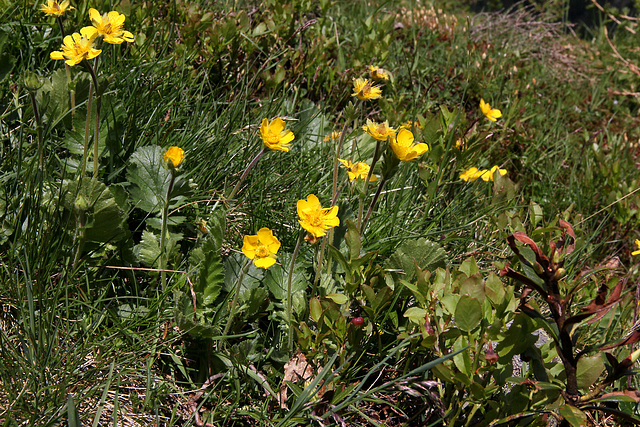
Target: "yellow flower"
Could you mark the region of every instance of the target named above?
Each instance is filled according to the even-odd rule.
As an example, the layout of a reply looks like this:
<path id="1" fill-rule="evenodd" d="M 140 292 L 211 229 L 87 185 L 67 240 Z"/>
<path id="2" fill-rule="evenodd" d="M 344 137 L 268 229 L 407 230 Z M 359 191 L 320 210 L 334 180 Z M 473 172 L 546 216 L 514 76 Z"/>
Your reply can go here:
<path id="1" fill-rule="evenodd" d="M 329 142 L 333 140 L 338 140 L 341 136 L 342 133 L 338 131 L 333 131 L 330 135 L 326 135 L 324 138 L 324 142 Z"/>
<path id="2" fill-rule="evenodd" d="M 47 5 L 43 5 L 38 9 L 49 16 L 61 16 L 68 10 L 75 9 L 69 5 L 69 0 L 65 0 L 59 3 L 57 0 L 47 0 Z"/>
<path id="3" fill-rule="evenodd" d="M 334 206 L 330 208 L 322 208 L 318 199 L 314 194 L 309 194 L 306 200 L 299 200 L 297 203 L 297 211 L 299 218 L 299 222 L 302 227 L 315 238 L 321 237 L 326 235 L 326 231 L 341 224 L 337 216 L 338 212 L 338 207 Z"/>
<path id="4" fill-rule="evenodd" d="M 164 161 L 171 167 L 176 168 L 180 165 L 183 160 L 184 156 L 184 151 L 180 148 L 176 146 L 171 146 L 166 152 L 163 157 Z"/>
<path id="5" fill-rule="evenodd" d="M 499 118 L 502 116 L 501 110 L 492 108 L 487 102 L 486 104 L 482 98 L 480 101 L 480 107 L 483 113 L 489 120 L 494 122 Z"/>
<path id="6" fill-rule="evenodd" d="M 381 88 L 378 86 L 373 86 L 373 83 L 367 79 L 359 78 L 354 78 L 354 91 L 351 96 L 355 96 L 361 100 L 365 100 L 376 99 L 381 97 Z"/>
<path id="7" fill-rule="evenodd" d="M 457 139 L 455 143 L 455 147 L 461 151 L 466 149 L 466 143 L 465 141 L 461 139 Z"/>
<path id="8" fill-rule="evenodd" d="M 369 67 L 369 71 L 372 79 L 376 80 L 377 81 L 385 80 L 389 80 L 389 73 L 384 69 L 370 65 Z"/>
<path id="9" fill-rule="evenodd" d="M 401 127 L 408 129 L 414 128 L 423 129 L 423 126 L 417 121 L 413 121 L 409 120 L 401 124 Z"/>
<path id="10" fill-rule="evenodd" d="M 378 123 L 367 119 L 367 124 L 362 128 L 371 136 L 377 140 L 386 141 L 390 137 L 395 137 L 396 131 L 388 125 L 388 120 L 382 123 Z"/>
<path id="11" fill-rule="evenodd" d="M 351 183 L 354 179 L 359 178 L 365 181 L 370 169 L 370 166 L 363 162 L 358 162 L 354 164 L 348 160 L 338 159 L 347 169 L 348 175 Z M 375 182 L 378 178 L 372 174 L 370 178 L 370 182 Z"/>
<path id="12" fill-rule="evenodd" d="M 123 30 L 125 15 L 121 14 L 116 11 L 111 11 L 102 15 L 95 9 L 91 8 L 89 11 L 89 16 L 94 27 L 87 27 L 92 28 L 97 32 L 99 36 L 104 36 L 105 42 L 112 44 L 120 44 L 125 41 L 130 42 L 134 42 L 134 37 L 131 32 Z"/>
<path id="13" fill-rule="evenodd" d="M 483 174 L 482 179 L 486 181 L 494 181 L 494 174 L 497 170 L 501 176 L 503 176 L 507 174 L 507 170 L 505 169 L 501 169 L 496 165 L 491 168 L 488 172 L 489 173 L 484 175 Z M 488 178 L 485 178 L 486 175 L 488 175 Z"/>
<path id="14" fill-rule="evenodd" d="M 472 167 L 463 173 L 459 176 L 463 181 L 468 182 L 472 182 L 479 178 L 480 177 L 485 173 L 488 171 L 484 170 L 478 170 L 478 168 L 474 167 Z"/>
<path id="15" fill-rule="evenodd" d="M 636 247 L 638 248 L 637 250 L 632 252 L 631 255 L 635 256 L 636 255 L 640 255 L 640 240 L 636 239 L 635 242 Z"/>
<path id="16" fill-rule="evenodd" d="M 81 62 L 85 59 L 91 59 L 97 56 L 101 53 L 101 51 L 92 47 L 95 40 L 95 31 L 90 30 L 91 27 L 86 27 L 81 29 L 80 33 L 74 33 L 65 37 L 60 51 L 51 52 L 50 57 L 55 60 L 64 60 L 68 65 L 73 66 Z"/>
<path id="17" fill-rule="evenodd" d="M 414 140 L 414 136 L 412 132 L 402 127 L 399 131 L 396 137 L 391 139 L 390 146 L 393 151 L 400 161 L 410 161 L 423 154 L 429 150 L 428 144 L 420 143 L 413 145 Z"/>
<path id="18" fill-rule="evenodd" d="M 264 145 L 274 151 L 283 151 L 288 152 L 289 150 L 288 144 L 295 138 L 294 134 L 290 131 L 284 131 L 285 125 L 285 121 L 279 118 L 274 119 L 271 123 L 265 118 L 262 122 L 260 130 Z"/>
<path id="19" fill-rule="evenodd" d="M 267 269 L 276 263 L 276 255 L 281 245 L 280 241 L 275 237 L 269 228 L 263 227 L 258 231 L 257 235 L 245 235 L 242 250 L 243 254 L 248 258 L 254 260 L 254 265 L 260 268 Z"/>

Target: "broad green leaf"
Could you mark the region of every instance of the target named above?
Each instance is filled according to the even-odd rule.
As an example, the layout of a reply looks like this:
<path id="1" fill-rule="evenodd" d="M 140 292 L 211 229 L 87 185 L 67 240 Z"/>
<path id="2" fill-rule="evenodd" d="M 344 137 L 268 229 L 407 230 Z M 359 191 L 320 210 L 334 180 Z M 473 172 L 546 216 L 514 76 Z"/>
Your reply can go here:
<path id="1" fill-rule="evenodd" d="M 457 326 L 462 330 L 466 332 L 470 332 L 478 326 L 482 320 L 482 308 L 480 303 L 475 299 L 466 295 L 463 295 L 458 302 L 455 312 L 455 321 Z"/>
<path id="2" fill-rule="evenodd" d="M 581 427 L 587 425 L 587 417 L 585 413 L 576 407 L 571 405 L 564 405 L 559 408 L 559 413 L 571 426 L 576 427 Z"/>
<path id="3" fill-rule="evenodd" d="M 485 288 L 484 281 L 480 274 L 474 274 L 463 281 L 460 287 L 459 295 L 467 295 L 479 301 L 479 302 L 484 301 L 485 297 Z"/>
<path id="4" fill-rule="evenodd" d="M 459 271 L 464 273 L 467 277 L 470 277 L 479 273 L 479 269 L 475 260 L 473 257 L 470 257 L 465 260 L 459 267 Z"/>
<path id="5" fill-rule="evenodd" d="M 404 280 L 413 281 L 416 276 L 416 265 L 422 270 L 434 270 L 439 267 L 445 267 L 447 258 L 446 253 L 440 245 L 423 238 L 405 241 L 391 256 L 385 263 L 385 268 L 393 270 L 401 270 L 405 272 Z"/>
<path id="6" fill-rule="evenodd" d="M 417 307 L 411 307 L 405 312 L 403 316 L 407 318 L 414 323 L 418 325 L 424 325 L 426 321 L 427 311 L 424 309 Z"/>
<path id="7" fill-rule="evenodd" d="M 503 302 L 506 294 L 505 289 L 505 285 L 496 274 L 491 272 L 485 282 L 485 289 L 486 295 L 494 307 L 494 308 L 500 306 Z"/>
<path id="8" fill-rule="evenodd" d="M 70 181 L 64 190 L 65 194 L 65 206 L 72 212 L 82 211 L 85 219 L 84 235 L 86 242 L 107 243 L 112 243 L 124 237 L 126 233 L 122 226 L 126 219 L 126 214 L 120 207 L 108 187 L 95 179 L 84 178 L 79 188 L 79 181 Z"/>
<path id="9" fill-rule="evenodd" d="M 598 379 L 604 370 L 604 362 L 600 354 L 588 357 L 584 356 L 579 359 L 577 366 L 577 377 L 578 387 L 582 390 L 587 390 L 596 383 Z"/>
<path id="10" fill-rule="evenodd" d="M 348 297 L 343 294 L 338 293 L 334 293 L 332 294 L 326 295 L 326 297 L 332 300 L 337 304 L 341 305 L 344 304 L 348 302 Z"/>
<path id="11" fill-rule="evenodd" d="M 349 260 L 352 261 L 360 257 L 361 247 L 361 239 L 360 234 L 355 223 L 349 219 L 347 219 L 347 231 L 345 235 L 345 241 L 347 245 L 349 256 Z"/>
<path id="12" fill-rule="evenodd" d="M 133 184 L 130 188 L 130 195 L 134 206 L 150 213 L 161 211 L 167 194 L 171 177 L 171 173 L 164 165 L 163 157 L 164 153 L 162 147 L 155 146 L 146 146 L 138 148 L 131 156 L 130 160 L 130 164 L 127 170 L 127 178 L 130 183 Z"/>
<path id="13" fill-rule="evenodd" d="M 277 300 L 287 300 L 289 273 L 291 258 L 291 254 L 282 253 L 278 255 L 279 263 L 272 266 L 266 272 L 264 282 L 269 290 Z M 306 277 L 304 270 L 299 263 L 295 263 L 291 284 L 291 290 L 292 294 L 304 291 L 310 284 Z"/>
<path id="14" fill-rule="evenodd" d="M 319 322 L 320 318 L 322 315 L 322 307 L 320 302 L 317 297 L 312 297 L 309 303 L 310 313 L 311 318 L 317 323 Z"/>

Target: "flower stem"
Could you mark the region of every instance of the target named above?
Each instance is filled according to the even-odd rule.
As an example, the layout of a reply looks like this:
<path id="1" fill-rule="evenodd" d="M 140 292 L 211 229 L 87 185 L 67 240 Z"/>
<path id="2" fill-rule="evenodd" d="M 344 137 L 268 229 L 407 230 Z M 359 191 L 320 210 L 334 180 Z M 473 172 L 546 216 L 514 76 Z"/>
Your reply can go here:
<path id="1" fill-rule="evenodd" d="M 374 153 L 373 159 L 365 181 L 364 188 L 364 194 L 366 195 L 369 183 L 375 166 L 381 155 L 381 149 L 382 141 L 376 139 L 376 147 Z M 363 204 L 361 202 L 359 209 L 357 224 L 357 228 L 362 235 L 363 230 L 362 221 L 363 208 Z M 377 193 L 378 197 L 382 186 L 380 185 Z M 381 185 L 385 181 L 384 176 L 381 180 Z M 375 196 L 373 204 L 378 199 Z M 373 208 L 370 206 L 370 210 Z"/>
<path id="2" fill-rule="evenodd" d="M 252 160 L 243 173 L 227 199 L 231 201 L 238 191 L 241 185 L 246 178 L 249 173 L 257 163 L 260 159 L 268 150 L 265 146 L 253 160 Z"/>
<path id="3" fill-rule="evenodd" d="M 167 223 L 168 219 L 168 211 L 171 193 L 174 185 L 176 174 L 175 168 L 170 166 L 171 177 L 164 204 L 162 214 L 162 221 L 160 243 L 160 276 L 161 290 L 164 291 L 166 279 L 166 271 L 167 257 L 165 253 L 166 239 L 167 231 L 168 227 Z"/>
<path id="4" fill-rule="evenodd" d="M 96 116 L 94 134 L 94 151 L 93 155 L 94 157 L 93 161 L 94 165 L 93 177 L 97 178 L 98 171 L 99 139 L 100 114 L 101 110 L 101 95 L 99 89 L 97 78 L 94 70 L 90 63 L 86 59 L 84 62 L 91 76 L 93 83 L 96 96 Z"/>
<path id="5" fill-rule="evenodd" d="M 379 184 L 375 194 L 370 204 L 367 212 L 363 220 L 360 228 L 360 232 L 363 233 L 367 223 L 372 213 L 374 207 L 380 195 L 384 185 L 386 182 L 386 178 L 382 177 Z"/>
<path id="6" fill-rule="evenodd" d="M 87 115 L 85 124 L 84 141 L 83 153 L 82 164 L 81 168 L 80 181 L 84 178 L 86 171 L 87 159 L 88 155 L 89 135 L 89 129 L 91 113 L 93 101 L 93 82 L 90 82 L 88 98 L 87 103 Z"/>
<path id="7" fill-rule="evenodd" d="M 244 276 L 249 267 L 252 260 L 249 258 L 241 270 L 238 277 L 236 285 L 233 299 L 231 304 L 229 318 L 227 324 L 226 324 L 222 334 L 223 337 L 227 335 L 231 326 L 235 314 L 235 310 L 240 289 Z"/>
<path id="8" fill-rule="evenodd" d="M 287 319 L 289 323 L 288 345 L 287 349 L 291 350 L 293 343 L 293 332 L 292 313 L 291 290 L 294 267 L 305 232 L 304 230 L 301 230 L 298 238 L 297 243 L 292 256 L 289 271 L 288 281 L 287 288 Z"/>

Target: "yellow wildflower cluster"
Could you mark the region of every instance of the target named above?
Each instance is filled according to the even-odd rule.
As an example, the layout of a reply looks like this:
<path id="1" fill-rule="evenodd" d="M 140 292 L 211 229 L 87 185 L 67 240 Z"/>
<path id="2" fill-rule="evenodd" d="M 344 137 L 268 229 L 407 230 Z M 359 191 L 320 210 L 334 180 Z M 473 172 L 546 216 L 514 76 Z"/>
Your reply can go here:
<path id="1" fill-rule="evenodd" d="M 488 170 L 484 169 L 480 169 L 473 167 L 464 172 L 460 175 L 460 179 L 466 182 L 472 182 L 479 178 L 485 181 L 494 181 L 494 175 L 496 171 L 502 176 L 507 174 L 507 169 L 500 169 L 497 165 Z"/>
<path id="2" fill-rule="evenodd" d="M 635 244 L 637 248 L 638 249 L 634 251 L 630 254 L 634 256 L 636 255 L 640 255 L 640 240 L 636 239 L 635 242 Z"/>
<path id="3" fill-rule="evenodd" d="M 50 57 L 55 60 L 64 60 L 68 65 L 72 66 L 76 65 L 85 60 L 93 59 L 99 55 L 102 51 L 95 48 L 95 43 L 98 37 L 104 37 L 104 41 L 111 44 L 120 44 L 125 41 L 130 42 L 134 42 L 134 37 L 132 33 L 123 29 L 125 19 L 125 15 L 121 14 L 116 11 L 112 11 L 102 15 L 95 9 L 91 8 L 89 11 L 89 16 L 92 22 L 93 26 L 89 26 L 83 27 L 80 31 L 67 36 L 63 40 L 63 44 L 60 51 L 51 52 Z M 47 4 L 40 7 L 40 10 L 47 15 L 61 17 L 67 10 L 72 9 L 67 0 L 60 3 L 54 0 L 47 0 Z"/>
<path id="4" fill-rule="evenodd" d="M 337 140 L 341 137 L 341 132 L 337 131 L 334 131 L 330 134 L 325 136 L 324 138 L 324 142 L 329 142 Z"/>

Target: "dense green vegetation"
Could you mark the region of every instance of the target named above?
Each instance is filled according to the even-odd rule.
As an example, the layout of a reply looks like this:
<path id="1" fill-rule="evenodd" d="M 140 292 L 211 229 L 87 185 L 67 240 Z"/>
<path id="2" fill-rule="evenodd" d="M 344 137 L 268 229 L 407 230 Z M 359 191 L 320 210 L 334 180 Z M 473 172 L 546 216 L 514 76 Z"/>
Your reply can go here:
<path id="1" fill-rule="evenodd" d="M 640 203 L 638 88 L 640 65 L 636 21 L 628 11 L 602 7 L 598 27 L 577 27 L 567 23 L 568 3 L 559 0 L 493 12 L 470 12 L 464 2 L 295 0 L 131 2 L 77 1 L 59 17 L 39 10 L 45 2 L 0 0 L 0 419 L 3 425 L 374 425 L 546 425 L 554 418 L 562 425 L 617 425 L 640 422 L 635 371 L 638 310 L 638 207 Z"/>

